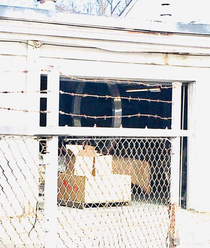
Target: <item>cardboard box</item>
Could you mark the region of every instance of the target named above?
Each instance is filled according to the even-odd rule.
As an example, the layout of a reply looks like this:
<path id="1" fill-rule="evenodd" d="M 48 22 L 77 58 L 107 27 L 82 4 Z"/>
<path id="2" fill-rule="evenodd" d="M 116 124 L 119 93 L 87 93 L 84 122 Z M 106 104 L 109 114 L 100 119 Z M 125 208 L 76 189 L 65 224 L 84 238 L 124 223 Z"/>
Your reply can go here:
<path id="1" fill-rule="evenodd" d="M 116 175 L 112 174 L 112 156 L 107 155 L 105 156 L 98 153 L 97 152 L 94 147 L 90 146 L 67 145 L 68 153 L 66 161 L 66 171 L 59 174 L 58 181 L 58 193 L 57 197 L 60 204 L 67 206 L 76 206 L 76 205 L 81 207 L 85 204 L 95 204 L 112 203 L 110 202 L 131 203 L 131 175 Z"/>
<path id="2" fill-rule="evenodd" d="M 94 147 L 90 146 L 85 146 L 85 147 L 78 145 L 67 145 L 68 153 L 68 155 L 66 161 L 66 172 L 68 173 L 72 173 L 75 175 L 80 176 L 84 176 L 88 177 L 100 175 L 108 175 L 112 173 L 112 157 L 110 156 L 105 156 L 98 153 L 97 152 Z"/>
<path id="3" fill-rule="evenodd" d="M 68 173 L 72 173 L 75 175 L 81 176 L 85 176 L 89 177 L 92 176 L 93 170 L 93 165 L 94 157 L 95 153 L 93 149 L 88 150 L 87 147 L 85 150 L 83 146 L 79 145 L 67 145 L 66 147 L 68 150 L 68 155 L 66 161 L 66 172 Z"/>
<path id="4" fill-rule="evenodd" d="M 68 173 L 60 173 L 58 180 L 58 201 L 63 205 L 71 206 L 77 204 L 82 204 L 86 203 L 87 204 L 96 203 L 125 202 L 131 202 L 131 177 L 127 175 L 110 175 L 93 177 L 93 176 L 89 178 L 84 176 L 79 176 Z"/>
<path id="5" fill-rule="evenodd" d="M 86 177 L 82 176 L 76 176 L 70 173 L 68 173 L 62 172 L 64 173 L 60 173 L 58 177 L 58 192 L 57 197 L 58 201 L 65 204 L 66 205 L 68 205 L 73 202 L 84 202 L 84 198 L 85 182 Z"/>
<path id="6" fill-rule="evenodd" d="M 74 166 L 73 174 L 75 175 L 82 176 L 91 177 L 93 172 L 93 165 L 94 157 L 84 156 L 77 156 L 76 159 Z"/>
<path id="7" fill-rule="evenodd" d="M 128 175 L 132 176 L 131 177 L 131 181 L 134 185 L 138 185 L 145 193 L 149 195 L 151 191 L 151 187 L 150 183 L 151 177 L 151 170 L 149 162 L 124 157 L 124 158 L 113 157 L 113 174 Z"/>
<path id="8" fill-rule="evenodd" d="M 89 178 L 87 178 L 85 188 L 85 202 L 97 203 L 116 202 L 130 202 L 131 200 L 131 180 L 130 176 L 126 175 L 115 175 L 112 174 L 108 175 L 100 176 Z"/>
<path id="9" fill-rule="evenodd" d="M 106 155 L 99 155 L 94 157 L 93 172 L 93 176 L 105 175 L 109 175 L 112 174 L 112 156 Z"/>

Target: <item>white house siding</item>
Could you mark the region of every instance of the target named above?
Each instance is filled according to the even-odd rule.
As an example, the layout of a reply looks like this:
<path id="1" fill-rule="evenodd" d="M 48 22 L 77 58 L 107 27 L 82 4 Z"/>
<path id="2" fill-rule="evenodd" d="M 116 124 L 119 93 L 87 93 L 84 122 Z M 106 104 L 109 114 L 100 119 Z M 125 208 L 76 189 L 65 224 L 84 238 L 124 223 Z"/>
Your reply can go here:
<path id="1" fill-rule="evenodd" d="M 8 92 L 13 91 L 16 93 L 10 94 L 1 94 L 0 102 L 0 106 L 6 108 L 11 108 L 21 110 L 25 109 L 25 103 L 24 99 L 22 95 L 15 92 L 22 91 L 25 89 L 26 79 L 26 75 L 20 72 L 26 69 L 26 60 L 27 60 L 26 56 L 25 45 L 14 43 L 4 42 L 4 41 L 0 43 L 0 51 L 1 57 L 0 55 L 1 70 L 0 68 L 1 78 L 0 91 L 4 91 Z M 11 111 L 0 109 L 0 115 L 5 117 L 1 119 L 1 125 L 14 125 L 14 121 L 16 125 L 22 125 L 24 116 L 24 113 L 19 111 Z"/>
<path id="2" fill-rule="evenodd" d="M 188 188 L 188 208 L 198 210 L 201 212 L 210 211 L 210 199 L 208 196 L 208 192 L 210 188 L 210 183 L 209 179 L 210 171 L 210 163 L 208 158 L 209 148 L 209 138 L 210 138 L 208 110 L 207 110 L 210 86 L 209 81 L 209 70 L 204 70 L 203 73 L 200 73 L 197 78 L 194 86 L 195 88 L 192 105 L 194 105 L 192 112 L 189 112 L 190 116 L 191 123 L 189 124 L 189 128 L 194 128 L 194 136 L 190 137 L 189 144 L 192 149 L 191 158 L 189 156 L 189 163 Z"/>
<path id="3" fill-rule="evenodd" d="M 191 124 L 189 124 L 189 129 L 192 135 L 189 139 L 188 181 L 187 208 L 202 212 L 210 211 L 210 200 L 208 196 L 208 192 L 210 188 L 210 182 L 208 178 L 210 174 L 209 170 L 210 166 L 208 158 L 208 151 L 209 147 L 208 142 L 210 135 L 208 121 L 209 117 L 205 109 L 208 105 L 208 96 L 209 88 L 208 79 L 210 74 L 209 63 L 208 64 L 209 57 L 183 55 L 183 56 L 178 55 L 146 54 L 119 54 L 109 51 L 109 52 L 80 48 L 63 48 L 43 46 L 40 52 L 41 57 L 40 62 L 43 68 L 47 68 L 47 64 L 51 63 L 59 67 L 63 75 L 68 75 L 82 77 L 107 77 L 121 79 L 143 79 L 160 80 L 162 79 L 176 81 L 189 81 L 192 85 L 196 84 L 196 95 L 189 106 L 192 107 L 189 117 Z M 167 61 L 167 65 L 164 65 L 165 61 Z M 157 65 L 150 65 L 154 63 Z"/>
<path id="4" fill-rule="evenodd" d="M 0 176 L 0 184 L 3 191 L 1 192 L 0 197 L 1 206 L 0 207 L 0 216 L 13 216 L 32 213 L 33 209 L 35 209 L 38 195 L 38 142 L 32 139 L 26 139 L 18 137 L 5 137 L 0 140 L 0 159 L 1 163 Z M 25 130 L 26 126 L 35 125 L 34 116 L 37 121 L 39 113 L 37 107 L 35 109 L 33 99 L 38 96 L 38 93 L 34 93 L 31 85 L 33 82 L 27 72 L 30 66 L 29 62 L 28 49 L 26 42 L 19 43 L 9 39 L 0 41 L 0 62 L 1 66 L 0 73 L 0 90 L 1 94 L 0 101 L 0 128 L 9 133 L 16 133 L 14 128 Z M 31 110 L 36 110 L 33 112 L 25 112 L 25 110 Z M 35 101 L 35 105 L 38 106 L 37 101 Z M 23 93 L 28 90 L 28 94 Z"/>
<path id="5" fill-rule="evenodd" d="M 188 177 L 189 181 L 188 186 L 188 208 L 200 211 L 209 211 L 210 207 L 210 203 L 207 195 L 210 187 L 208 177 L 209 164 L 208 159 L 208 138 L 209 134 L 208 123 L 208 115 L 198 109 L 204 108 L 201 106 L 208 106 L 208 97 L 202 97 L 203 88 L 207 89 L 209 86 L 205 87 L 209 72 L 208 63 L 209 57 L 185 56 L 181 57 L 178 55 L 167 55 L 168 66 L 164 66 L 164 55 L 134 54 L 126 56 L 126 54 L 117 54 L 113 52 L 108 52 L 81 48 L 64 48 L 43 46 L 40 52 L 41 57 L 40 62 L 41 66 L 46 69 L 50 62 L 58 67 L 63 75 L 67 75 L 83 77 L 107 77 L 121 79 L 144 79 L 149 78 L 153 80 L 160 80 L 164 78 L 165 80 L 196 81 L 196 90 L 199 88 L 196 94 L 196 108 L 195 105 L 195 98 L 192 103 L 193 107 L 190 114 L 190 121 L 196 125 L 189 124 L 189 128 L 192 132 L 192 136 L 188 141 L 192 143 L 189 146 L 191 159 L 189 159 Z M 158 65 L 150 65 L 152 62 Z M 201 96 L 197 95 L 200 90 Z M 208 95 L 208 90 L 204 93 Z M 200 116 L 197 118 L 197 112 Z M 89 55 L 91 52 L 91 60 Z M 89 61 L 85 61 L 88 57 Z M 199 77 L 203 74 L 203 78 Z M 200 131 L 196 131 L 198 128 Z"/>
<path id="6" fill-rule="evenodd" d="M 20 76 L 21 91 L 23 86 L 32 91 L 39 90 L 39 77 L 40 69 L 46 70 L 51 66 L 57 67 L 63 75 L 96 78 L 104 78 L 136 80 L 159 80 L 188 82 L 191 86 L 189 92 L 195 91 L 190 97 L 192 101 L 189 105 L 190 113 L 189 118 L 190 122 L 189 129 L 191 133 L 189 138 L 188 193 L 188 207 L 200 211 L 210 211 L 210 204 L 208 196 L 210 188 L 208 177 L 209 173 L 208 144 L 210 133 L 208 125 L 208 93 L 210 69 L 209 63 L 210 57 L 210 34 L 206 35 L 186 34 L 178 32 L 171 33 L 176 27 L 164 26 L 152 27 L 150 23 L 144 23 L 146 29 L 142 28 L 143 24 L 123 19 L 110 19 L 95 17 L 64 15 L 53 13 L 45 19 L 43 12 L 34 10 L 33 22 L 21 21 L 1 21 L 3 25 L 0 28 L 1 39 L 14 42 L 9 46 L 14 48 L 20 46 L 23 51 L 21 56 L 16 48 L 9 56 L 2 48 L 0 60 L 5 64 L 5 69 L 23 70 L 27 69 L 28 73 L 15 77 L 16 81 Z M 20 120 L 24 113 L 13 111 L 8 119 L 4 121 L 4 125 L 12 125 L 12 118 L 18 119 L 15 124 L 22 125 L 22 127 L 38 127 L 38 114 L 32 113 L 26 123 Z M 34 111 L 39 110 L 39 97 L 35 94 L 32 99 L 30 95 L 23 100 L 21 96 L 17 96 L 22 105 L 13 107 L 29 107 Z M 13 82 L 14 77 L 4 72 L 4 77 L 8 77 L 9 82 Z M 17 87 L 15 83 L 11 83 L 11 88 Z M 10 100 L 9 96 L 1 105 Z M 40 20 L 35 18 L 37 12 Z M 25 9 L 26 17 L 30 19 Z M 33 40 L 41 42 L 35 44 Z M 31 40 L 29 45 L 24 44 Z"/>

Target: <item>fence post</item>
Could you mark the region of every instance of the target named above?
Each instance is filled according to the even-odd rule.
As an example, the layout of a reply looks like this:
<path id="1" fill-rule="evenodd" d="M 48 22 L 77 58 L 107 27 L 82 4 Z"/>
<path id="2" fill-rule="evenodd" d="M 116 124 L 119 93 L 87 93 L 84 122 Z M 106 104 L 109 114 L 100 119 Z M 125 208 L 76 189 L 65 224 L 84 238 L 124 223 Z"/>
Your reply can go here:
<path id="1" fill-rule="evenodd" d="M 57 173 L 58 157 L 57 153 L 58 149 L 58 141 L 57 137 L 53 137 L 48 139 L 47 144 L 47 149 L 48 155 L 46 167 L 45 180 L 45 201 L 44 205 L 45 211 L 45 248 L 56 248 L 57 240 Z"/>
<path id="2" fill-rule="evenodd" d="M 57 244 L 57 178 L 58 156 L 58 137 L 54 136 L 47 140 L 47 156 L 48 156 L 46 168 L 45 185 L 45 248 L 56 248 Z M 47 127 L 58 127 L 59 121 L 59 72 L 57 69 L 51 68 L 48 73 L 47 86 L 48 90 L 47 99 L 47 111 L 49 112 L 47 116 Z"/>
<path id="3" fill-rule="evenodd" d="M 179 184 L 180 172 L 180 138 L 179 136 L 172 139 L 172 144 L 171 165 L 171 188 L 170 186 L 171 192 L 171 204 L 169 205 L 170 221 L 169 243 L 171 248 L 176 247 L 180 242 L 178 233 L 177 222 L 177 212 L 179 204 L 179 188 L 180 182 Z M 180 131 L 181 121 L 181 90 L 182 84 L 179 82 L 175 82 L 173 83 L 172 94 L 172 130 L 176 131 Z"/>

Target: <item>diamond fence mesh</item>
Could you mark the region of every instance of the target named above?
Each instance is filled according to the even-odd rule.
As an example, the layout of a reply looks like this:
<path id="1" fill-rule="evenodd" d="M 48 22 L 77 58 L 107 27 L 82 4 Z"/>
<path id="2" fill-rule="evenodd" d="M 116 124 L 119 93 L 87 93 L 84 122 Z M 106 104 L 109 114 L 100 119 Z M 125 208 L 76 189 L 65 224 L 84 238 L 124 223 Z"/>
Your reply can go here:
<path id="1" fill-rule="evenodd" d="M 60 232 L 65 232 L 65 234 L 60 236 L 64 246 L 68 243 L 67 247 L 73 246 L 78 247 L 93 247 L 167 247 L 167 237 L 169 225 L 168 207 L 170 199 L 170 155 L 171 147 L 169 139 L 132 139 L 116 138 L 106 137 L 108 138 L 65 139 L 61 141 L 60 148 L 60 157 L 61 165 L 58 180 L 58 205 L 63 207 L 60 209 L 62 218 L 59 218 L 59 226 Z"/>
<path id="2" fill-rule="evenodd" d="M 43 241 L 44 235 L 44 218 L 43 211 L 39 209 L 39 173 L 40 169 L 39 164 L 38 141 L 33 138 L 21 137 L 10 137 L 6 136 L 0 138 L 0 247 L 43 247 L 44 245 Z"/>
<path id="3" fill-rule="evenodd" d="M 103 138 L 93 137 L 61 137 L 58 144 L 57 199 L 57 247 L 169 247 L 170 219 L 169 213 L 170 205 L 170 180 L 171 140 L 166 138 L 119 138 L 107 137 Z M 0 212 L 0 241 L 1 247 L 45 247 L 45 211 L 44 207 L 45 197 L 45 178 L 46 166 L 49 166 L 46 156 L 50 156 L 47 144 L 47 138 L 17 137 L 1 137 L 0 144 L 1 175 L 0 180 L 1 191 Z"/>

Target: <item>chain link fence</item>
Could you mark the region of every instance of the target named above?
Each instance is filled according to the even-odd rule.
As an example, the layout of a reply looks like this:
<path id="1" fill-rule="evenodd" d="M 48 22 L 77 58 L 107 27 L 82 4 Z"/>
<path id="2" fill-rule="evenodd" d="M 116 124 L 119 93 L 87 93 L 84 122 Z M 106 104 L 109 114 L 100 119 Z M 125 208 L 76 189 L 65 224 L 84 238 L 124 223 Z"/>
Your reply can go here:
<path id="1" fill-rule="evenodd" d="M 165 247 L 169 247 L 170 222 L 170 190 L 171 140 L 166 138 L 82 137 L 59 137 L 58 142 L 57 191 L 57 222 L 57 247 Z M 0 199 L 0 247 L 45 247 L 45 224 L 46 220 L 45 197 L 45 189 L 46 167 L 50 165 L 47 158 L 51 155 L 48 150 L 48 138 L 44 137 L 39 138 L 31 137 L 12 137 L 2 136 L 0 140 L 0 184 L 1 190 Z"/>
<path id="2" fill-rule="evenodd" d="M 5 136 L 0 138 L 0 247 L 4 247 L 11 248 L 16 247 L 20 248 L 25 247 L 44 247 L 44 216 L 43 211 L 39 209 L 39 190 L 40 180 L 39 173 L 40 169 L 39 164 L 38 142 L 35 138 L 27 137 L 11 137 Z"/>

